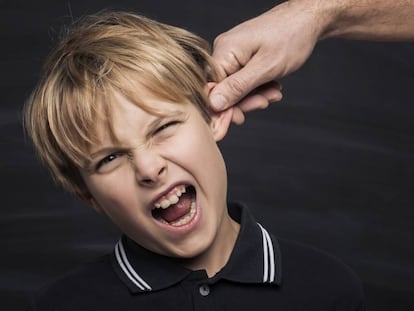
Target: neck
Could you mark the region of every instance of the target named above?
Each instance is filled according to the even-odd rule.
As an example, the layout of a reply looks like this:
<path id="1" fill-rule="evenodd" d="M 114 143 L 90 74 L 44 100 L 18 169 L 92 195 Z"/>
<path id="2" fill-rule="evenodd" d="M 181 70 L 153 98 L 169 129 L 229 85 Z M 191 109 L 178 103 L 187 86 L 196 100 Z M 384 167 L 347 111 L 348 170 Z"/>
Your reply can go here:
<path id="1" fill-rule="evenodd" d="M 194 270 L 206 270 L 208 276 L 212 277 L 224 267 L 228 261 L 233 250 L 239 231 L 240 225 L 237 223 L 226 213 L 217 235 L 209 249 L 204 252 L 195 258 L 187 259 L 182 264 L 187 268 Z"/>

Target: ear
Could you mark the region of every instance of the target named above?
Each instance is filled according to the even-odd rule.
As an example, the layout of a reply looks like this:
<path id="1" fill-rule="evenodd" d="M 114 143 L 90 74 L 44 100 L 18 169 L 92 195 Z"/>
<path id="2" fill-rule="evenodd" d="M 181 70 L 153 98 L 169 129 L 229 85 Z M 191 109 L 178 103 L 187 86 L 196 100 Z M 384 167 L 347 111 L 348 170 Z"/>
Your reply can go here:
<path id="1" fill-rule="evenodd" d="M 217 142 L 223 139 L 227 133 L 230 126 L 233 114 L 233 108 L 231 107 L 225 110 L 217 112 L 210 110 L 210 118 L 211 116 L 210 126 L 213 136 L 213 137 Z M 213 82 L 208 82 L 205 87 L 205 91 L 208 99 L 208 97 L 211 91 L 217 83 Z"/>
<path id="2" fill-rule="evenodd" d="M 77 195 L 83 202 L 92 207 L 96 211 L 101 214 L 102 212 L 103 214 L 103 210 L 98 203 L 92 196 L 90 193 L 85 193 L 83 194 L 77 194 Z"/>

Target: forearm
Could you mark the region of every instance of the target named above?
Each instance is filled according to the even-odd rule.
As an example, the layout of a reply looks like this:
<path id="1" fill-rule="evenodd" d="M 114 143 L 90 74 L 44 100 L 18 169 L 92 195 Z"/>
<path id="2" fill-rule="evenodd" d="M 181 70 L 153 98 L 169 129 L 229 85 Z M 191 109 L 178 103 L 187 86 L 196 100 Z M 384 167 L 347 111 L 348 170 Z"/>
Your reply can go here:
<path id="1" fill-rule="evenodd" d="M 414 0 L 288 0 L 259 16 L 251 19 L 218 36 L 215 41 L 213 56 L 221 77 L 220 82 L 210 93 L 211 105 L 215 110 L 220 111 L 234 105 L 242 113 L 267 106 L 268 101 L 281 100 L 280 86 L 272 86 L 264 92 L 258 88 L 273 80 L 281 78 L 300 68 L 312 52 L 318 40 L 335 37 L 340 38 L 386 41 L 414 41 Z M 242 123 L 244 117 L 235 119 L 235 123 Z M 252 97 L 248 94 L 254 90 Z"/>
<path id="2" fill-rule="evenodd" d="M 301 5 L 303 8 L 314 12 L 319 19 L 322 26 L 322 30 L 319 39 L 337 37 L 353 39 L 401 41 L 410 41 L 414 40 L 414 0 L 290 0 L 291 4 Z"/>

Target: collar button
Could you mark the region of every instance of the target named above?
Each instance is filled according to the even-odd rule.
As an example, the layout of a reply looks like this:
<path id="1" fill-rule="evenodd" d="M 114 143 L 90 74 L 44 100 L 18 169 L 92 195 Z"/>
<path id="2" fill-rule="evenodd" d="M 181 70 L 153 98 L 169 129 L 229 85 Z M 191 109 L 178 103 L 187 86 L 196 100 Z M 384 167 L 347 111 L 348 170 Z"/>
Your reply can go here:
<path id="1" fill-rule="evenodd" d="M 210 293 L 210 287 L 206 284 L 204 284 L 199 287 L 199 291 L 200 295 L 204 297 L 209 295 Z"/>

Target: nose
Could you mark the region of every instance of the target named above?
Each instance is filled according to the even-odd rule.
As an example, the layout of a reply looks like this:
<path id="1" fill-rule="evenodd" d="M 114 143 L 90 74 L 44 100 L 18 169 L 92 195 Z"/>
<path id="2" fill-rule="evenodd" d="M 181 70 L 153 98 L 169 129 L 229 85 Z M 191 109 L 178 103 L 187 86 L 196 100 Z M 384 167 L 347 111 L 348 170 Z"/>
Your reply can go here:
<path id="1" fill-rule="evenodd" d="M 138 182 L 141 186 L 146 187 L 154 187 L 160 184 L 167 172 L 167 163 L 165 159 L 161 156 L 156 153 L 149 150 L 145 151 L 141 150 L 134 158 L 134 164 L 135 174 Z"/>

